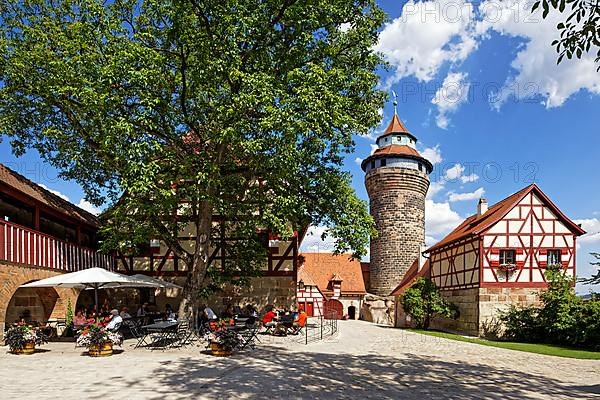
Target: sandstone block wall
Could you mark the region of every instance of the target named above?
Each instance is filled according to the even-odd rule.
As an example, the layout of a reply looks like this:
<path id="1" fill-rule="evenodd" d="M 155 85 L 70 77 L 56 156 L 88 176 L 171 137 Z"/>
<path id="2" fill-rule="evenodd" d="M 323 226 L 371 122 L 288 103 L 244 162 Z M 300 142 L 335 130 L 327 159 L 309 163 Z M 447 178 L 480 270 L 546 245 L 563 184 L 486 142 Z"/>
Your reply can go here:
<path id="1" fill-rule="evenodd" d="M 78 289 L 54 288 L 23 288 L 19 289 L 20 285 L 36 280 L 48 278 L 62 273 L 55 270 L 25 266 L 21 264 L 0 261 L 0 339 L 3 339 L 4 329 L 16 320 L 25 310 L 29 310 L 32 319 L 41 322 L 53 318 L 65 318 L 69 298 L 74 309 L 79 293 Z"/>
<path id="2" fill-rule="evenodd" d="M 378 236 L 370 240 L 370 292 L 382 296 L 387 296 L 398 285 L 413 262 L 419 258 L 420 251 L 425 239 L 425 198 L 429 185 L 429 178 L 427 174 L 416 170 L 392 167 L 381 167 L 370 171 L 365 178 L 365 183 L 370 199 L 370 210 L 376 224 Z"/>

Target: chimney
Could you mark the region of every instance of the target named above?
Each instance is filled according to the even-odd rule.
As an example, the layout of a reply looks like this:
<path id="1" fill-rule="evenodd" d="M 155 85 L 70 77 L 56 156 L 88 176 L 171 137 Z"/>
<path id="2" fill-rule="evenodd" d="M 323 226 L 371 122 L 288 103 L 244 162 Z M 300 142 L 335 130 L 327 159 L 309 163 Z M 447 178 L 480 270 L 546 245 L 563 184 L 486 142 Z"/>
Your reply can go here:
<path id="1" fill-rule="evenodd" d="M 486 213 L 488 209 L 488 203 L 486 199 L 482 198 L 480 198 L 477 208 L 477 215 L 478 217 Z"/>

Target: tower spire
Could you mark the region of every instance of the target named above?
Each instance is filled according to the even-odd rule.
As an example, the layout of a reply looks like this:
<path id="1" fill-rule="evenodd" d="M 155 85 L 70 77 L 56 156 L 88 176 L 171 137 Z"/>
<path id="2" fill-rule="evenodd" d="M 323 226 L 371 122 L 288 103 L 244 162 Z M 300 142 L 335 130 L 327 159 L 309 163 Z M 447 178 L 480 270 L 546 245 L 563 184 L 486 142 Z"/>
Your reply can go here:
<path id="1" fill-rule="evenodd" d="M 394 115 L 397 115 L 397 95 L 395 91 L 393 89 L 392 92 L 394 99 L 393 103 L 394 109 Z"/>

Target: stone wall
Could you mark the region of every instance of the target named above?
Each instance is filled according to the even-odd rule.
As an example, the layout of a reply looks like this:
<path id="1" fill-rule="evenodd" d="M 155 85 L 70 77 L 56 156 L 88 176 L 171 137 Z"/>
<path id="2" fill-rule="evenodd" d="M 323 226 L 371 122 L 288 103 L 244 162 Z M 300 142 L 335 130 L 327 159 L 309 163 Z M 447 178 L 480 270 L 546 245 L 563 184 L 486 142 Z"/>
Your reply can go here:
<path id="1" fill-rule="evenodd" d="M 367 294 L 364 299 L 360 312 L 360 319 L 378 324 L 389 325 L 393 325 L 395 304 L 393 297 L 385 296 L 378 296 L 370 294 Z"/>
<path id="2" fill-rule="evenodd" d="M 511 305 L 526 306 L 541 306 L 540 295 L 543 289 L 535 288 L 472 288 L 474 289 L 451 290 L 441 291 L 443 297 L 450 302 L 458 306 L 460 317 L 456 320 L 444 318 L 435 318 L 430 328 L 477 336 L 484 336 L 486 326 L 492 326 L 498 323 L 500 313 L 509 309 Z"/>
<path id="3" fill-rule="evenodd" d="M 61 274 L 61 272 L 54 270 L 33 267 L 1 261 L 0 266 L 0 339 L 3 338 L 5 327 L 14 322 L 28 309 L 31 315 L 30 320 L 44 321 L 50 318 L 65 318 L 68 301 L 70 298 L 73 309 L 77 301 L 79 290 L 62 288 L 19 288 L 20 285 L 33 281 L 47 278 Z"/>
<path id="4" fill-rule="evenodd" d="M 459 316 L 456 320 L 445 318 L 434 318 L 431 322 L 431 329 L 436 329 L 451 332 L 472 335 L 478 335 L 479 329 L 479 288 L 473 288 L 471 289 L 443 290 L 441 293 L 444 298 L 458 307 Z"/>
<path id="5" fill-rule="evenodd" d="M 495 324 L 498 320 L 500 312 L 508 310 L 511 304 L 519 306 L 541 306 L 540 295 L 544 289 L 534 288 L 479 288 L 479 335 L 484 335 L 484 326 L 491 324 Z"/>
<path id="6" fill-rule="evenodd" d="M 419 259 L 420 250 L 425 238 L 425 198 L 429 185 L 429 178 L 426 173 L 411 169 L 388 167 L 382 167 L 369 171 L 365 178 L 365 183 L 370 199 L 370 210 L 376 224 L 378 236 L 370 239 L 370 292 L 382 296 L 388 296 L 401 280 L 414 261 Z"/>

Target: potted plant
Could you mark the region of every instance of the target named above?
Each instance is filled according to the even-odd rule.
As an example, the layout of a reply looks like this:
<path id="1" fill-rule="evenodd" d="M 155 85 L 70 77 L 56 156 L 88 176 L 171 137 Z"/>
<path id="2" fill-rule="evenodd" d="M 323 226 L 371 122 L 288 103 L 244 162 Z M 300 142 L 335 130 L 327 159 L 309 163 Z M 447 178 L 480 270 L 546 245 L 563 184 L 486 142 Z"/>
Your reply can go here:
<path id="1" fill-rule="evenodd" d="M 5 338 L 5 342 L 11 352 L 15 354 L 30 354 L 34 353 L 36 345 L 40 345 L 48 342 L 48 337 L 38 329 L 21 323 L 18 325 L 10 328 L 6 333 Z"/>
<path id="2" fill-rule="evenodd" d="M 94 357 L 112 356 L 114 345 L 120 346 L 122 344 L 123 338 L 119 333 L 111 332 L 104 327 L 93 324 L 85 328 L 77 338 L 77 346 L 79 346 L 87 348 L 89 356 Z"/>
<path id="3" fill-rule="evenodd" d="M 234 350 L 240 346 L 242 342 L 242 338 L 239 334 L 232 330 L 223 328 L 216 331 L 208 333 L 205 338 L 208 342 L 208 346 L 213 356 L 230 356 Z"/>

